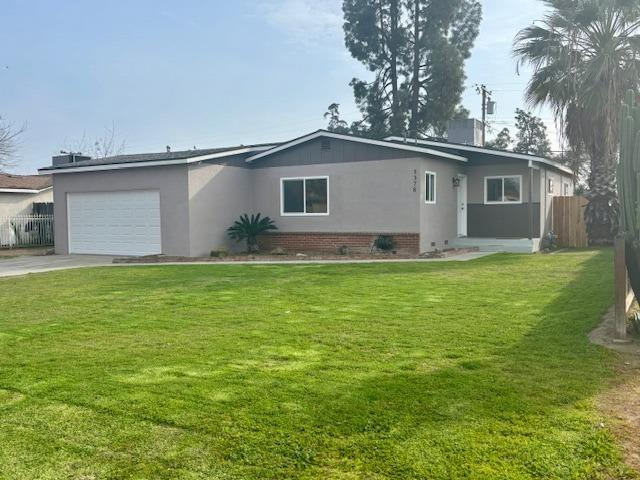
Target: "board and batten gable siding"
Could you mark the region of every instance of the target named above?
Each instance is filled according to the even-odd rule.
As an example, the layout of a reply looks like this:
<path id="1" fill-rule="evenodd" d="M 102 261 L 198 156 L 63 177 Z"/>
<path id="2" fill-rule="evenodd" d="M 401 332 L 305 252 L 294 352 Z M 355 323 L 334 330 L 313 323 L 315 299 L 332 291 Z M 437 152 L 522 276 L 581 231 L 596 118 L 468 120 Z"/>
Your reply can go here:
<path id="1" fill-rule="evenodd" d="M 49 189 L 38 193 L 0 193 L 0 217 L 5 217 L 21 215 L 32 215 L 32 203 L 48 203 L 53 202 L 53 189 Z"/>
<path id="2" fill-rule="evenodd" d="M 291 148 L 251 162 L 250 166 L 255 169 L 278 167 L 322 164 L 339 163 L 366 162 L 378 160 L 393 160 L 414 158 L 420 155 L 414 152 L 344 140 L 331 138 L 318 138 Z M 323 149 L 323 143 L 330 148 Z"/>
<path id="3" fill-rule="evenodd" d="M 120 170 L 115 170 L 75 173 L 57 173 L 53 175 L 54 191 L 55 249 L 57 254 L 68 254 L 67 193 L 156 190 L 160 193 L 162 254 L 184 256 L 189 256 L 189 202 L 187 165 L 148 168 L 131 168 Z"/>

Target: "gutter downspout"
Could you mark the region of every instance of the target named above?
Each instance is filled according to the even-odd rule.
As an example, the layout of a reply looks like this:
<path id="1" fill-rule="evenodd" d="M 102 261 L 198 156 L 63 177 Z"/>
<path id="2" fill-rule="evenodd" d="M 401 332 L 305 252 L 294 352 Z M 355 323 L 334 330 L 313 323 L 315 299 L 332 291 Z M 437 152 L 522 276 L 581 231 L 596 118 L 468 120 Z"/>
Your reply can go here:
<path id="1" fill-rule="evenodd" d="M 534 228 L 533 223 L 534 219 L 533 212 L 533 198 L 534 178 L 534 174 L 533 163 L 530 159 L 528 163 L 529 169 L 529 199 L 528 203 L 529 225 L 529 240 L 533 240 L 533 234 Z"/>

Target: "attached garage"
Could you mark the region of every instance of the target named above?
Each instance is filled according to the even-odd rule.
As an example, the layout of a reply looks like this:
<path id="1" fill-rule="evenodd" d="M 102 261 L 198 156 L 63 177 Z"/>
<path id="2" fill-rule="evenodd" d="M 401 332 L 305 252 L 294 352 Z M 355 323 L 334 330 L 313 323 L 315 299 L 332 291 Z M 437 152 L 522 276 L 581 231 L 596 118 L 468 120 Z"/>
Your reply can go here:
<path id="1" fill-rule="evenodd" d="M 160 192 L 156 190 L 124 191 L 73 193 L 67 193 L 67 217 L 69 254 L 79 254 L 129 255 L 134 256 L 157 254 L 162 253 L 160 202 Z"/>

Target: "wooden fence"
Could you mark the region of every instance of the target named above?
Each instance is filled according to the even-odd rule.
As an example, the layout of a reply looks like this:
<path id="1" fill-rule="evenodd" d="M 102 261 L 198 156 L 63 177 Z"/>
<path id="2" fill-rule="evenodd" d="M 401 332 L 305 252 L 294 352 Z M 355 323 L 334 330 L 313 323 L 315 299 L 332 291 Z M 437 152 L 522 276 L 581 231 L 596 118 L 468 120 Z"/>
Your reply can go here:
<path id="1" fill-rule="evenodd" d="M 54 230 L 53 215 L 23 215 L 25 216 L 4 217 L 0 217 L 0 248 L 14 248 L 44 246 L 52 246 L 54 243 Z"/>
<path id="2" fill-rule="evenodd" d="M 574 196 L 570 197 L 554 197 L 552 206 L 553 228 L 554 233 L 558 236 L 557 242 L 558 246 L 565 248 L 586 248 L 588 245 L 588 241 L 586 225 L 584 218 L 584 212 L 588 202 L 587 198 L 580 196 Z"/>

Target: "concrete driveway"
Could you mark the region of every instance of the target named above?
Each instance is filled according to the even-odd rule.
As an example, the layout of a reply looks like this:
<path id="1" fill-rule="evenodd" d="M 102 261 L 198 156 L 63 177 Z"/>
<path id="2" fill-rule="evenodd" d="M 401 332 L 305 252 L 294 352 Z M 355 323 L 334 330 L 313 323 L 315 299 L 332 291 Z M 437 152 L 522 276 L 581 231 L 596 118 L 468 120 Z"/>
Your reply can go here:
<path id="1" fill-rule="evenodd" d="M 27 256 L 4 259 L 0 259 L 0 277 L 7 277 L 67 269 L 76 268 L 111 265 L 114 257 L 106 256 L 80 255 L 50 255 L 46 256 Z"/>

